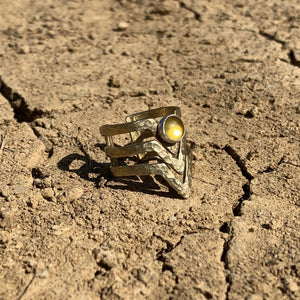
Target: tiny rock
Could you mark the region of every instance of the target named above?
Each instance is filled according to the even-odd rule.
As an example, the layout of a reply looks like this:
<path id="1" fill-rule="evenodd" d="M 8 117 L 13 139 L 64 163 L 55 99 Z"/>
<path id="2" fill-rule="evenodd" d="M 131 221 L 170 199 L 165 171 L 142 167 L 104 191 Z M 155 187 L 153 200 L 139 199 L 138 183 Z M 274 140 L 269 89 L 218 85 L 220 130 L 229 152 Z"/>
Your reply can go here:
<path id="1" fill-rule="evenodd" d="M 126 30 L 129 26 L 130 25 L 126 22 L 122 21 L 118 23 L 118 29 L 121 30 Z"/>
<path id="2" fill-rule="evenodd" d="M 110 269 L 116 266 L 117 264 L 116 258 L 114 254 L 110 252 L 107 252 L 102 258 L 100 261 L 99 265 L 100 265 L 107 269 Z"/>
<path id="3" fill-rule="evenodd" d="M 49 275 L 49 273 L 47 269 L 46 269 L 44 270 L 43 270 L 36 274 L 36 277 L 43 278 L 47 278 Z"/>
<path id="4" fill-rule="evenodd" d="M 47 33 L 48 36 L 52 38 L 54 38 L 56 35 L 55 31 L 51 30 L 50 29 Z"/>
<path id="5" fill-rule="evenodd" d="M 110 250 L 102 248 L 95 248 L 93 251 L 94 256 L 98 265 L 106 269 L 107 270 L 109 270 L 115 267 L 121 263 L 122 259 L 121 255 L 114 252 Z"/>
<path id="6" fill-rule="evenodd" d="M 16 196 L 14 195 L 8 195 L 10 196 L 6 197 L 6 199 L 8 202 L 12 202 L 16 200 Z"/>
<path id="7" fill-rule="evenodd" d="M 54 197 L 54 192 L 52 188 L 43 188 L 45 189 L 41 190 L 41 194 L 43 197 L 44 198 L 47 200 L 52 200 Z"/>
<path id="8" fill-rule="evenodd" d="M 30 53 L 30 47 L 26 45 L 23 45 L 25 46 L 21 46 L 18 50 L 18 53 L 21 54 L 26 54 Z"/>
<path id="9" fill-rule="evenodd" d="M 38 178 L 34 180 L 34 185 L 38 188 L 43 188 L 42 181 L 40 178 Z"/>
<path id="10" fill-rule="evenodd" d="M 17 217 L 16 214 L 16 210 L 10 209 L 3 209 L 0 211 L 0 215 L 1 227 L 10 229 L 16 226 L 16 221 Z"/>
<path id="11" fill-rule="evenodd" d="M 10 193 L 9 194 L 9 190 L 8 187 L 5 187 L 0 190 L 0 195 L 1 195 L 6 198 L 8 197 Z"/>
<path id="12" fill-rule="evenodd" d="M 70 200 L 74 200 L 78 199 L 82 196 L 84 192 L 82 188 L 78 187 L 73 187 L 75 188 L 71 188 L 65 192 L 65 194 L 66 198 Z"/>
<path id="13" fill-rule="evenodd" d="M 209 120 L 210 123 L 215 123 L 217 120 L 217 116 L 213 115 Z"/>
<path id="14" fill-rule="evenodd" d="M 0 233 L 0 243 L 5 244 L 9 242 L 10 238 L 10 234 L 8 232 L 4 231 L 3 231 L 1 232 Z"/>
<path id="15" fill-rule="evenodd" d="M 53 185 L 51 177 L 47 177 L 42 179 L 42 183 L 44 188 L 49 188 L 54 186 L 51 185 Z"/>
<path id="16" fill-rule="evenodd" d="M 38 205 L 38 201 L 35 199 L 30 199 L 27 201 L 27 205 L 32 208 L 35 209 Z"/>
<path id="17" fill-rule="evenodd" d="M 149 282 L 155 280 L 156 277 L 157 279 L 157 274 L 154 272 L 150 270 L 143 268 L 138 270 L 137 271 L 137 279 L 147 285 Z"/>
<path id="18" fill-rule="evenodd" d="M 8 219 L 13 217 L 15 212 L 16 211 L 8 209 L 4 209 L 0 211 L 0 218 L 4 219 Z"/>
<path id="19" fill-rule="evenodd" d="M 94 33 L 90 33 L 89 32 L 88 37 L 90 40 L 95 40 L 95 38 L 96 38 Z"/>
<path id="20" fill-rule="evenodd" d="M 285 279 L 285 283 L 288 290 L 289 290 L 293 293 L 294 293 L 298 292 L 299 288 L 297 283 L 292 279 L 294 278 L 289 277 Z"/>

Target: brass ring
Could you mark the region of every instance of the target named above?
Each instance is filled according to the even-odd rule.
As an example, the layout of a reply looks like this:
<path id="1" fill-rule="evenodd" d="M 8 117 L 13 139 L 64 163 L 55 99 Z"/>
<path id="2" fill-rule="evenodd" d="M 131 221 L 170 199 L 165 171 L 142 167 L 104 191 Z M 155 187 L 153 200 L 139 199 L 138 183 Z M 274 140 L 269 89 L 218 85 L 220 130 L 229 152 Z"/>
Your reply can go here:
<path id="1" fill-rule="evenodd" d="M 126 123 L 110 125 L 104 125 L 100 127 L 100 132 L 105 138 L 106 142 L 105 153 L 111 160 L 111 165 L 110 169 L 113 176 L 117 177 L 126 176 L 160 175 L 168 182 L 171 187 L 179 193 L 182 197 L 187 198 L 191 192 L 191 149 L 190 144 L 186 142 L 186 134 L 179 107 L 172 106 L 153 109 L 131 115 L 126 117 Z M 129 134 L 132 142 L 123 146 L 116 146 L 113 141 L 113 136 L 122 134 Z M 139 159 L 138 163 L 131 165 L 120 166 L 118 159 L 135 156 Z"/>

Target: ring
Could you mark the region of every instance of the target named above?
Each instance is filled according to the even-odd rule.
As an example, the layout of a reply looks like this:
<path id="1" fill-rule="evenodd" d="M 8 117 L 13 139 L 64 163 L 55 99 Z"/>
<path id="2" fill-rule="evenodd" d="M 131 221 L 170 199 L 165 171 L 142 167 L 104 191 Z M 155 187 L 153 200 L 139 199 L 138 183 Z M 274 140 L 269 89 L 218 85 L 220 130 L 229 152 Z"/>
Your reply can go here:
<path id="1" fill-rule="evenodd" d="M 186 140 L 186 132 L 184 124 L 181 118 L 180 108 L 176 106 L 171 106 L 153 109 L 130 115 L 126 117 L 126 123 L 110 125 L 104 125 L 100 127 L 100 134 L 105 137 L 106 145 L 105 152 L 111 161 L 110 171 L 114 177 L 154 175 L 159 175 L 163 177 L 166 182 L 184 198 L 188 198 L 191 193 L 191 174 L 192 160 L 191 146 Z M 131 142 L 123 146 L 116 145 L 113 140 L 114 136 L 122 135 L 129 134 Z M 130 157 L 136 157 L 137 159 L 134 164 L 129 164 L 125 159 Z M 119 164 L 123 158 L 123 164 Z"/>

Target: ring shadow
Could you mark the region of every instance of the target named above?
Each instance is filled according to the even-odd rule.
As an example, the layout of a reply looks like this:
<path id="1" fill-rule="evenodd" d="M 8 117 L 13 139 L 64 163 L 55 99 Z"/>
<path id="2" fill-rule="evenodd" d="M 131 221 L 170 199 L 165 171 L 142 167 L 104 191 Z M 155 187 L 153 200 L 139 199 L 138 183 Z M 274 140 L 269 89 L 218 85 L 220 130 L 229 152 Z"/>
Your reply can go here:
<path id="1" fill-rule="evenodd" d="M 117 190 L 127 190 L 137 192 L 142 192 L 146 194 L 162 196 L 162 197 L 181 198 L 169 185 L 162 177 L 157 175 L 153 177 L 151 176 L 137 176 L 117 178 L 112 176 L 110 172 L 110 163 L 99 163 L 91 158 L 89 154 L 81 148 L 81 151 L 85 154 L 73 153 L 62 158 L 57 164 L 58 168 L 61 170 L 77 174 L 82 179 L 95 183 L 95 188 L 100 188 L 101 177 L 107 180 L 104 186 Z M 77 169 L 71 169 L 70 167 L 73 162 L 78 160 L 86 163 Z M 157 182 L 169 188 L 168 191 L 164 191 L 160 190 L 160 186 Z M 104 151 L 105 144 L 98 144 L 100 143 L 94 145 Z M 90 175 L 93 174 L 98 174 L 92 178 Z"/>
<path id="2" fill-rule="evenodd" d="M 116 178 L 115 177 L 113 181 L 107 182 L 106 186 L 107 186 L 113 189 L 120 190 L 127 190 L 137 192 L 143 192 L 144 194 L 157 195 L 163 197 L 176 198 L 180 198 L 176 192 L 159 176 L 154 176 L 154 178 L 151 176 L 135 176 L 137 177 Z M 156 183 L 154 179 L 158 181 L 163 185 L 169 188 L 168 192 L 160 190 L 160 185 Z"/>
<path id="3" fill-rule="evenodd" d="M 90 157 L 86 155 L 82 155 L 78 153 L 74 153 L 66 156 L 60 160 L 57 164 L 58 168 L 64 171 L 65 171 L 77 174 L 80 177 L 88 181 L 94 182 L 96 186 L 99 184 L 101 178 L 103 177 L 107 180 L 111 180 L 111 177 L 109 169 L 110 164 L 108 163 L 99 163 L 94 160 L 90 159 Z M 70 165 L 75 161 L 79 161 L 78 160 L 85 162 L 86 163 L 79 168 L 77 169 L 70 169 Z M 90 177 L 90 174 L 97 174 L 99 175 L 95 178 L 96 177 Z"/>

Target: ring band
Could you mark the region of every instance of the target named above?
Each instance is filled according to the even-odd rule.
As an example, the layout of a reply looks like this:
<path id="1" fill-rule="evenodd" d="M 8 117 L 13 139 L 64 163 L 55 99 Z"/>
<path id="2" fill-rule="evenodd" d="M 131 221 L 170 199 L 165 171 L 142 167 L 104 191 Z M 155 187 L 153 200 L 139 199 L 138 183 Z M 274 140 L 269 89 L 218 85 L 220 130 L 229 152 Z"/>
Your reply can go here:
<path id="1" fill-rule="evenodd" d="M 104 125 L 100 127 L 100 132 L 105 138 L 106 143 L 105 152 L 107 156 L 111 159 L 111 165 L 110 169 L 113 176 L 117 177 L 128 176 L 159 175 L 163 177 L 169 184 L 174 189 L 184 198 L 188 198 L 191 192 L 191 148 L 190 144 L 186 142 L 186 134 L 184 125 L 181 119 L 181 113 L 179 107 L 172 106 L 153 109 L 131 115 L 126 117 L 126 123 L 110 125 Z M 113 136 L 122 134 L 129 134 L 132 142 L 123 146 L 116 146 L 113 141 Z M 139 159 L 138 163 L 131 165 L 120 166 L 118 159 L 135 156 Z"/>

